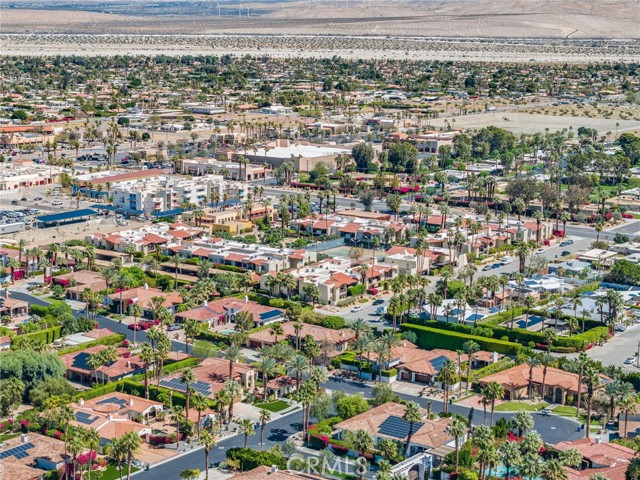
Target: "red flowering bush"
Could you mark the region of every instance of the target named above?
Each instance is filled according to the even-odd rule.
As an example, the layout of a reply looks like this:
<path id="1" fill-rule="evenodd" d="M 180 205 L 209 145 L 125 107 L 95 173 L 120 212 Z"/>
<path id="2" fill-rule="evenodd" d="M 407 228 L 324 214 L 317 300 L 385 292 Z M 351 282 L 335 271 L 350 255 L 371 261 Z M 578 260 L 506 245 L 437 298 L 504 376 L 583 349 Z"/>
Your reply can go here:
<path id="1" fill-rule="evenodd" d="M 336 455 L 345 455 L 349 452 L 349 448 L 344 446 L 335 444 L 331 444 L 331 447 L 333 451 Z"/>
<path id="2" fill-rule="evenodd" d="M 512 432 L 509 432 L 508 435 L 508 441 L 513 441 L 518 442 L 522 439 L 519 436 Z"/>
<path id="3" fill-rule="evenodd" d="M 329 438 L 327 436 L 323 435 L 322 434 L 319 438 L 324 444 L 325 449 L 328 446 L 329 442 Z"/>
<path id="4" fill-rule="evenodd" d="M 54 438 L 59 439 L 62 437 L 63 433 L 61 431 L 57 430 L 58 431 L 54 432 Z"/>

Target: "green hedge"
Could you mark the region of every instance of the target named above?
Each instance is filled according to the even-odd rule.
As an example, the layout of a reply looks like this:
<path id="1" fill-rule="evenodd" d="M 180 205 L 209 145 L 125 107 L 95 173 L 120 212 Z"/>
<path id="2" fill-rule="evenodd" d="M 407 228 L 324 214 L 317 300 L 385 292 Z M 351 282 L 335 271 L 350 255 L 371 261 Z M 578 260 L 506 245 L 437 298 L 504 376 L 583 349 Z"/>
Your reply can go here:
<path id="1" fill-rule="evenodd" d="M 391 377 L 396 376 L 398 372 L 397 369 L 393 368 L 392 369 L 386 370 L 381 370 L 380 374 L 384 377 Z"/>
<path id="2" fill-rule="evenodd" d="M 192 357 L 188 358 L 164 365 L 163 368 L 163 376 L 186 368 L 195 366 L 199 364 L 199 359 Z"/>
<path id="3" fill-rule="evenodd" d="M 12 345 L 17 342 L 18 338 L 30 339 L 39 342 L 43 342 L 48 345 L 60 337 L 62 326 L 57 326 L 51 328 L 38 331 L 14 337 L 12 340 Z"/>
<path id="4" fill-rule="evenodd" d="M 365 285 L 359 283 L 351 287 L 350 286 L 347 290 L 349 296 L 354 296 L 361 295 L 365 293 L 366 289 Z"/>
<path id="5" fill-rule="evenodd" d="M 478 326 L 491 329 L 493 333 L 493 339 L 501 339 L 506 336 L 509 342 L 519 343 L 525 345 L 530 343 L 541 344 L 545 344 L 545 338 L 542 333 L 529 331 L 524 329 L 516 328 L 512 329 L 507 327 L 493 325 L 493 322 L 482 323 Z M 598 342 L 603 335 L 608 335 L 608 328 L 599 322 L 589 321 L 593 325 L 598 325 L 583 333 L 568 337 L 562 336 L 558 338 L 554 346 L 563 349 L 575 349 L 569 351 L 581 350 L 585 348 L 588 344 Z M 430 320 L 420 321 L 420 325 L 438 330 L 451 331 L 473 336 L 473 327 L 468 325 Z M 508 317 L 510 320 L 510 313 Z"/>
<path id="6" fill-rule="evenodd" d="M 196 338 L 201 340 L 205 340 L 214 343 L 224 343 L 228 346 L 230 343 L 229 337 L 226 335 L 210 331 L 206 331 L 199 334 Z"/>
<path id="7" fill-rule="evenodd" d="M 270 467 L 273 465 L 277 466 L 280 470 L 286 469 L 286 460 L 284 456 L 265 451 L 258 451 L 248 448 L 232 448 L 227 450 L 226 457 L 228 459 L 234 460 L 239 462 L 239 467 L 241 471 L 247 471 L 252 470 L 260 466 L 265 466 Z"/>
<path id="8" fill-rule="evenodd" d="M 415 333 L 417 337 L 417 342 L 420 347 L 427 348 L 441 348 L 451 350 L 455 350 L 462 349 L 465 342 L 472 340 L 479 344 L 483 350 L 494 351 L 505 354 L 514 355 L 518 352 L 521 347 L 519 344 L 512 342 L 471 335 L 454 331 L 449 331 L 425 326 L 405 323 L 401 325 L 401 331 L 411 331 Z"/>
<path id="9" fill-rule="evenodd" d="M 72 353 L 86 349 L 94 346 L 101 345 L 114 345 L 122 343 L 125 340 L 126 336 L 125 334 L 118 334 L 116 333 L 111 335 L 89 342 L 69 347 L 62 349 L 57 352 L 60 356 L 61 355 Z"/>
<path id="10" fill-rule="evenodd" d="M 509 368 L 510 368 L 516 364 L 509 358 L 503 358 L 503 359 L 479 369 L 471 372 L 471 379 L 475 381 L 489 375 L 500 372 Z M 461 377 L 463 381 L 467 381 L 468 379 L 465 371 L 463 371 Z"/>

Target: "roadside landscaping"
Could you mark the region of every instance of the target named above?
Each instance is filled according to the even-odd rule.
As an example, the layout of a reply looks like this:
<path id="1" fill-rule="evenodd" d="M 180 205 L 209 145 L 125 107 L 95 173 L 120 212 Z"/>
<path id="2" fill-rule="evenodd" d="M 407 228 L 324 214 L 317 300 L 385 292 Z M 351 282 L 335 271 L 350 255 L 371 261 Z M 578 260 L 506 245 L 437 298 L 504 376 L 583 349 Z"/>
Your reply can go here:
<path id="1" fill-rule="evenodd" d="M 500 412 L 509 412 L 524 411 L 537 412 L 542 410 L 550 404 L 544 402 L 535 404 L 533 404 L 526 402 L 503 402 L 496 406 L 494 410 Z"/>
<path id="2" fill-rule="evenodd" d="M 289 407 L 289 403 L 283 400 L 277 400 L 273 402 L 255 404 L 256 407 L 267 410 L 271 412 L 276 413 L 283 411 Z"/>

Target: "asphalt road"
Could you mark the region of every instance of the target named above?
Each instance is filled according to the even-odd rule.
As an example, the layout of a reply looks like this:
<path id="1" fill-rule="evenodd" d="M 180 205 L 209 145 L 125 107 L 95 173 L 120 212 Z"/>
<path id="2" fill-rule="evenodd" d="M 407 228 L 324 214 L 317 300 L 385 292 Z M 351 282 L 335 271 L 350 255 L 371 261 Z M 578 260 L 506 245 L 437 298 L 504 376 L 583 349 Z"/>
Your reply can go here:
<path id="1" fill-rule="evenodd" d="M 179 478 L 182 470 L 190 468 L 205 468 L 203 451 L 196 446 L 189 453 L 152 468 L 148 471 L 137 472 L 136 477 L 152 480 L 164 480 L 168 478 Z M 538 414 L 534 415 L 535 427 L 546 443 L 554 444 L 560 441 L 581 438 L 584 434 L 576 429 L 578 423 L 569 419 L 552 416 L 547 417 Z M 297 412 L 270 422 L 265 429 L 264 435 L 265 443 L 264 448 L 268 449 L 275 445 L 284 443 L 288 437 L 302 430 L 302 413 Z M 330 390 L 342 390 L 349 394 L 360 394 L 366 397 L 371 397 L 372 387 L 366 384 L 331 379 L 322 386 Z M 221 462 L 225 460 L 226 450 L 233 447 L 242 447 L 244 443 L 244 436 L 236 435 L 220 442 L 215 449 L 210 452 L 209 462 Z M 105 327 L 119 333 L 124 333 L 129 340 L 133 340 L 133 331 L 128 329 L 125 325 L 106 317 L 99 317 L 98 322 L 101 327 Z M 11 294 L 13 298 L 27 301 L 32 304 L 47 306 L 47 301 L 24 292 L 16 291 Z M 468 417 L 470 411 L 469 407 L 454 404 L 450 406 L 450 411 Z M 251 448 L 258 449 L 263 448 L 260 444 L 259 429 L 255 435 L 249 437 L 248 444 Z M 401 398 L 418 402 L 421 406 L 426 407 L 428 399 L 402 394 L 398 394 Z M 482 424 L 483 418 L 482 408 L 475 409 L 472 421 L 475 425 Z M 431 409 L 437 412 L 442 410 L 443 402 L 431 399 Z M 510 419 L 513 414 L 496 412 L 495 420 L 502 418 Z M 141 331 L 137 333 L 138 341 L 146 341 L 146 332 Z M 183 350 L 183 344 L 172 341 L 174 349 Z M 83 315 L 82 311 L 75 310 L 75 315 Z"/>
<path id="2" fill-rule="evenodd" d="M 535 428 L 541 435 L 545 442 L 552 444 L 565 440 L 574 440 L 584 436 L 583 432 L 577 430 L 577 423 L 566 418 L 534 414 Z M 194 451 L 149 470 L 136 473 L 137 478 L 148 480 L 164 480 L 168 478 L 179 478 L 181 471 L 188 468 L 197 468 L 204 469 L 204 452 L 194 448 Z M 283 418 L 277 419 L 266 426 L 264 434 L 265 440 L 264 449 L 268 449 L 277 444 L 282 445 L 290 435 L 300 432 L 302 428 L 302 415 L 299 411 Z M 238 435 L 221 441 L 211 452 L 209 462 L 221 462 L 225 460 L 226 450 L 233 447 L 242 447 L 244 443 L 244 436 Z M 322 386 L 328 389 L 335 390 L 343 390 L 349 394 L 360 393 L 367 397 L 371 396 L 371 387 L 365 385 L 361 386 L 348 381 L 338 382 L 331 380 Z M 450 406 L 450 411 L 468 417 L 470 408 L 454 404 Z M 258 429 L 255 435 L 249 437 L 248 446 L 255 449 L 261 449 Z M 403 399 L 417 401 L 421 406 L 426 407 L 428 399 L 399 394 Z M 473 417 L 473 425 L 482 424 L 483 418 L 482 409 L 475 409 Z M 442 411 L 442 401 L 432 401 L 432 411 Z M 495 421 L 501 418 L 510 419 L 513 414 L 495 412 Z"/>

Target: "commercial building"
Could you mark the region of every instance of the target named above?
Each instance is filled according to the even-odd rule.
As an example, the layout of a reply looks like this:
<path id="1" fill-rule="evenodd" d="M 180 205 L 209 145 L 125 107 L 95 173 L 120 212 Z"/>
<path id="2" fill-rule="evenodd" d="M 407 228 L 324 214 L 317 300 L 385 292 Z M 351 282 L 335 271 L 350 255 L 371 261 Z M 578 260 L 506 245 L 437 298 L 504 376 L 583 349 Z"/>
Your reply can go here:
<path id="1" fill-rule="evenodd" d="M 59 167 L 37 164 L 30 161 L 26 162 L 18 161 L 13 163 L 7 162 L 3 163 L 0 172 L 0 191 L 12 190 L 16 190 L 22 187 L 31 187 L 41 185 L 48 185 L 56 182 L 61 171 Z"/>
<path id="2" fill-rule="evenodd" d="M 216 175 L 224 175 L 227 179 L 249 181 L 265 179 L 270 172 L 270 168 L 266 168 L 260 163 L 254 163 L 242 165 L 237 162 L 222 162 L 212 158 L 194 158 L 192 159 L 184 159 L 181 163 L 181 173 L 188 175 L 198 176 L 215 174 Z"/>
<path id="3" fill-rule="evenodd" d="M 291 143 L 287 139 L 282 139 L 254 151 L 252 150 L 244 151 L 243 155 L 254 163 L 268 163 L 275 168 L 286 162 L 293 162 L 295 170 L 299 172 L 308 172 L 314 169 L 318 164 L 323 163 L 332 171 L 336 168 L 335 158 L 339 155 L 344 154 L 350 154 L 350 150 L 326 145 L 313 145 L 305 142 Z"/>

